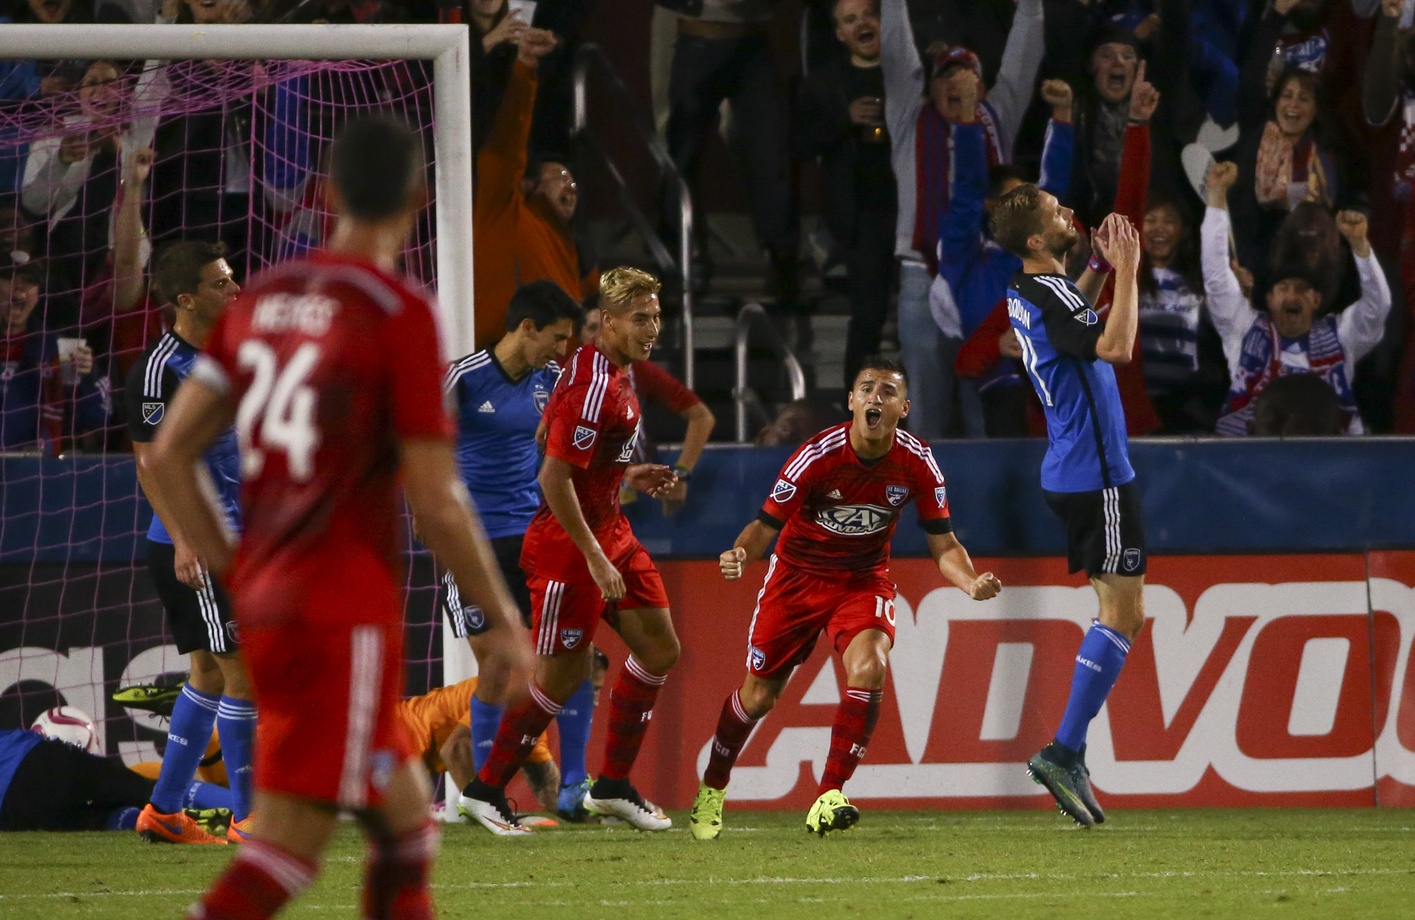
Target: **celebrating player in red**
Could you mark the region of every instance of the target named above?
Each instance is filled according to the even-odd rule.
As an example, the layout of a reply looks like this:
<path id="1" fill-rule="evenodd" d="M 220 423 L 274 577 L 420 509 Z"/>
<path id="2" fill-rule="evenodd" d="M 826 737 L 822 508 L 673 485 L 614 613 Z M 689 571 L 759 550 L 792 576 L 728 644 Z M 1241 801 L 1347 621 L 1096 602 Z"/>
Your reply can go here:
<path id="1" fill-rule="evenodd" d="M 434 915 L 426 881 L 438 839 L 429 815 L 430 786 L 397 714 L 403 681 L 399 479 L 427 544 L 494 623 L 481 678 L 503 681 L 531 660 L 524 630 L 458 474 L 452 448 L 453 427 L 442 400 L 440 351 L 432 305 L 394 272 L 406 237 L 426 196 L 419 138 L 403 123 L 371 116 L 346 125 L 330 152 L 337 222 L 327 251 L 272 268 L 227 309 L 159 431 L 154 450 L 168 500 L 199 556 L 228 578 L 260 717 L 255 760 L 255 826 L 248 843 L 189 916 L 203 920 L 264 920 L 312 883 L 341 809 L 354 812 L 369 837 L 362 917 L 421 920 Z M 235 555 L 193 472 L 195 459 L 233 419 L 241 442 L 243 534 Z"/>
<path id="2" fill-rule="evenodd" d="M 541 733 L 590 672 L 592 641 L 599 621 L 606 618 L 632 651 L 612 691 L 605 759 L 601 774 L 582 801 L 588 813 L 617 816 L 640 830 L 666 830 L 672 823 L 658 808 L 644 801 L 628 780 L 658 693 L 680 652 L 662 579 L 619 508 L 620 481 L 654 496 L 667 491 L 677 479 L 667 466 L 631 463 L 640 421 L 640 408 L 626 371 L 631 362 L 646 360 L 660 330 L 659 282 L 651 274 L 622 266 L 604 273 L 600 285 L 603 326 L 596 343 L 583 346 L 568 361 L 545 408 L 546 454 L 539 478 L 544 499 L 525 536 L 521 560 L 531 590 L 537 669 L 528 700 L 506 709 L 491 751 L 476 779 L 465 787 L 458 808 L 495 834 L 506 836 L 528 833 L 514 819 L 503 791 Z"/>
<path id="3" fill-rule="evenodd" d="M 859 819 L 859 811 L 841 791 L 864 756 L 877 718 L 895 629 L 895 589 L 888 572 L 890 542 L 903 504 L 912 497 L 933 558 L 943 576 L 977 600 L 987 600 L 1002 589 L 993 573 L 979 574 L 952 529 L 944 479 L 927 444 L 897 427 L 909 410 L 905 372 L 897 361 L 876 357 L 865 360 L 848 397 L 854 420 L 829 428 L 809 440 L 788 460 L 762 510 L 718 561 L 726 580 L 739 579 L 746 563 L 762 556 L 774 537 L 780 534 L 750 626 L 746 678 L 723 705 L 705 774 L 690 816 L 690 829 L 697 840 L 716 839 L 721 832 L 723 806 L 731 768 L 755 725 L 775 704 L 796 666 L 807 660 L 822 630 L 842 658 L 849 683 L 836 715 L 828 757 L 816 800 L 807 817 L 807 829 L 819 834 L 851 828 Z"/>

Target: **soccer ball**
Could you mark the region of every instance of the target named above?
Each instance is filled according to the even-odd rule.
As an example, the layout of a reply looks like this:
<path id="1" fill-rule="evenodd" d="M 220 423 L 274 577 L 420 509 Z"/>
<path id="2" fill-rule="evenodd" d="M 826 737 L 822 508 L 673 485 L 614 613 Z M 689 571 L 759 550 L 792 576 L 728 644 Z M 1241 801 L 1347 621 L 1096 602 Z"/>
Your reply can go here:
<path id="1" fill-rule="evenodd" d="M 63 742 L 79 748 L 90 754 L 99 754 L 100 747 L 97 729 L 89 715 L 75 707 L 65 705 L 52 708 L 40 715 L 32 724 L 31 730 L 47 738 Z"/>

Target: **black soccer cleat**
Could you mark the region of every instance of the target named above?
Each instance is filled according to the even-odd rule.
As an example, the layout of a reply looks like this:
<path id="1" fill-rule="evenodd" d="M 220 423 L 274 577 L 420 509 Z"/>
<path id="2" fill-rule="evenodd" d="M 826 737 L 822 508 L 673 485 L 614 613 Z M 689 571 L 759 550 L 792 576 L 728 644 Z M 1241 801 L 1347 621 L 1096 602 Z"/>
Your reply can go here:
<path id="1" fill-rule="evenodd" d="M 1073 770 L 1076 789 L 1083 803 L 1091 814 L 1096 824 L 1104 823 L 1105 815 L 1095 796 L 1090 780 L 1090 773 L 1085 761 L 1085 747 L 1078 754 L 1076 769 Z"/>
<path id="2" fill-rule="evenodd" d="M 1054 748 L 1054 742 L 1028 760 L 1027 767 L 1028 773 L 1034 781 L 1046 787 L 1053 796 L 1060 811 L 1074 820 L 1081 827 L 1092 827 L 1097 823 L 1082 797 L 1077 780 L 1082 774 L 1077 766 L 1066 767 L 1045 755 Z"/>

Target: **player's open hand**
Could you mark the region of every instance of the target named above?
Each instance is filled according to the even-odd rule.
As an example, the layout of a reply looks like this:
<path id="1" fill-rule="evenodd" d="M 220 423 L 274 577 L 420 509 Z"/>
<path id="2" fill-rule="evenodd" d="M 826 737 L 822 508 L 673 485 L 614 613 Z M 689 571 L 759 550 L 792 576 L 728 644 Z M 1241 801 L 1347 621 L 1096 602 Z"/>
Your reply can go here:
<path id="1" fill-rule="evenodd" d="M 610 603 L 617 602 L 625 596 L 625 587 L 622 575 L 603 553 L 599 552 L 588 560 L 588 566 L 590 573 L 601 593 L 602 599 Z"/>
<path id="2" fill-rule="evenodd" d="M 656 498 L 661 497 L 678 482 L 676 473 L 672 468 L 661 464 L 635 464 L 626 468 L 624 482 L 637 491 Z"/>
<path id="3" fill-rule="evenodd" d="M 719 565 L 724 579 L 730 581 L 740 579 L 746 562 L 747 552 L 744 547 L 735 547 L 719 555 Z"/>
<path id="4" fill-rule="evenodd" d="M 999 594 L 1002 589 L 1001 581 L 992 572 L 986 572 L 978 576 L 969 589 L 970 598 L 980 601 L 991 599 Z"/>

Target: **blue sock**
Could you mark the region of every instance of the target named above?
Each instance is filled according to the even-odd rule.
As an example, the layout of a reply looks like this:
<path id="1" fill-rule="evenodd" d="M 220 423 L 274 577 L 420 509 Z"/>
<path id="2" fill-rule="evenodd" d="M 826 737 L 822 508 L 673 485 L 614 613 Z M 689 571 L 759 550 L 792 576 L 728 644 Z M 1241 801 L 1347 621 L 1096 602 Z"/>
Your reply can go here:
<path id="1" fill-rule="evenodd" d="M 134 830 L 136 826 L 136 821 L 141 809 L 133 806 L 129 806 L 111 812 L 106 819 L 105 829 L 112 831 Z"/>
<path id="2" fill-rule="evenodd" d="M 243 821 L 250 814 L 252 781 L 252 759 L 256 720 L 256 711 L 254 702 L 223 696 L 220 701 L 216 724 L 222 747 L 222 755 L 225 763 L 232 800 L 231 806 L 233 821 Z"/>
<path id="3" fill-rule="evenodd" d="M 1092 626 L 1084 638 L 1077 655 L 1070 696 L 1056 739 L 1060 744 L 1074 752 L 1079 752 L 1086 743 L 1088 725 L 1099 712 L 1121 671 L 1130 647 L 1130 641 L 1119 633 L 1094 620 Z"/>
<path id="4" fill-rule="evenodd" d="M 191 782 L 210 742 L 219 706 L 219 698 L 196 691 L 189 683 L 184 686 L 174 706 L 169 725 L 169 733 L 160 771 L 151 799 L 154 809 L 163 814 L 173 814 L 182 808 L 183 795 Z"/>
<path id="5" fill-rule="evenodd" d="M 565 703 L 561 711 L 556 717 L 558 727 L 561 764 L 561 785 L 566 786 L 579 785 L 587 776 L 586 758 L 591 731 L 595 699 L 593 680 L 586 679 Z"/>
<path id="6" fill-rule="evenodd" d="M 473 695 L 470 708 L 470 724 L 472 739 L 472 749 L 474 768 L 479 772 L 490 752 L 502 718 L 504 707 L 490 704 Z"/>
<path id="7" fill-rule="evenodd" d="M 233 809 L 233 796 L 230 789 L 216 784 L 199 781 L 193 781 L 189 786 L 184 797 L 183 808 L 202 810 L 218 808 L 223 808 L 229 810 Z"/>

